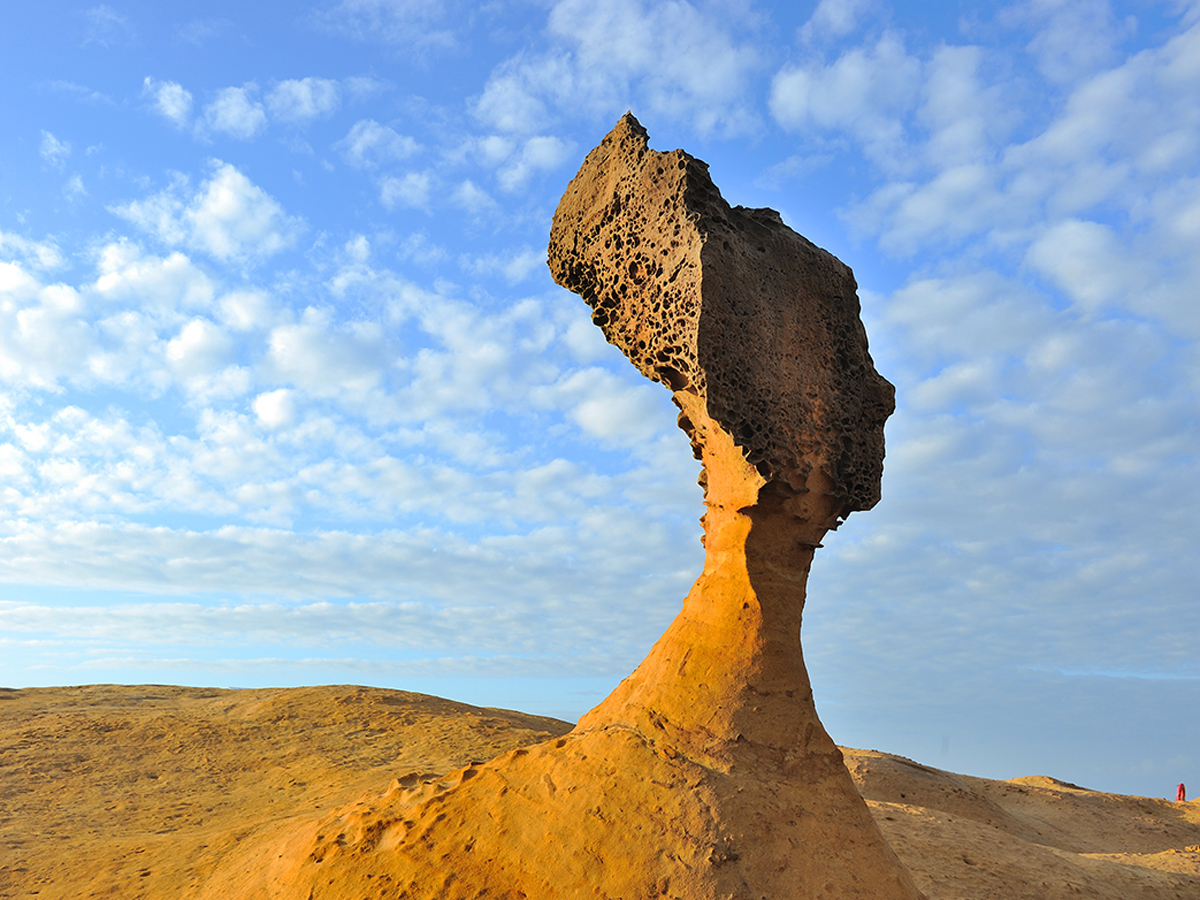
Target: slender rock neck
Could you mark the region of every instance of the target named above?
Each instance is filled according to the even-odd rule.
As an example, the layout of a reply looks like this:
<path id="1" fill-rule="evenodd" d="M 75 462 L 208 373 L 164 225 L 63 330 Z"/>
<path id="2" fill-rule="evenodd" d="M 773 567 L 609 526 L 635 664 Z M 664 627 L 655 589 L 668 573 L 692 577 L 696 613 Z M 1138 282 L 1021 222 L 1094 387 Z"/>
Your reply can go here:
<path id="1" fill-rule="evenodd" d="M 683 391 L 674 394 L 683 427 L 691 434 L 706 473 L 705 569 L 684 601 L 681 612 L 639 668 L 602 704 L 582 719 L 578 727 L 624 722 L 685 747 L 691 755 L 726 765 L 742 751 L 789 752 L 811 740 L 815 729 L 827 741 L 816 717 L 800 645 L 800 628 L 807 576 L 815 548 L 836 519 L 837 504 L 819 478 L 809 477 L 809 491 L 800 494 L 764 478 L 747 460 L 728 432 L 707 416 L 702 398 Z"/>
<path id="2" fill-rule="evenodd" d="M 818 491 L 799 494 L 766 479 L 748 462 L 730 434 L 705 414 L 702 399 L 680 391 L 675 398 L 681 409 L 681 423 L 693 436 L 693 445 L 704 466 L 705 512 L 702 520 L 706 553 L 704 571 L 696 587 L 711 582 L 742 581 L 759 602 L 761 620 L 757 627 L 773 631 L 795 632 L 798 650 L 800 616 L 804 605 L 804 588 L 813 553 L 826 531 L 827 512 L 810 508 L 825 504 Z M 721 608 L 711 591 L 693 589 L 685 601 L 683 615 L 699 620 L 728 621 L 729 611 Z M 769 597 L 759 596 L 768 588 Z"/>

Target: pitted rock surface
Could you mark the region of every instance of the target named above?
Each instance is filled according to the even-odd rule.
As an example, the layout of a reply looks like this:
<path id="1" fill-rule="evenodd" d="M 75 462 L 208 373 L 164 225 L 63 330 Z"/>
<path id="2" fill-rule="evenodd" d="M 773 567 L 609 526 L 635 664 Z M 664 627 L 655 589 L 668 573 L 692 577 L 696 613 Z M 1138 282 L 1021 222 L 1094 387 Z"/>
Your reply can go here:
<path id="1" fill-rule="evenodd" d="M 705 397 L 708 414 L 729 432 L 761 475 L 802 491 L 813 466 L 823 469 L 840 504 L 838 515 L 870 508 L 878 501 L 883 455 L 883 424 L 894 408 L 893 387 L 873 370 L 852 272 L 848 267 L 786 226 L 774 210 L 730 207 L 710 179 L 707 165 L 681 150 L 664 153 L 648 149 L 646 130 L 629 113 L 590 155 L 561 201 L 553 223 L 548 259 L 555 280 L 583 297 L 608 340 L 623 350 L 643 374 L 668 386 Z"/>

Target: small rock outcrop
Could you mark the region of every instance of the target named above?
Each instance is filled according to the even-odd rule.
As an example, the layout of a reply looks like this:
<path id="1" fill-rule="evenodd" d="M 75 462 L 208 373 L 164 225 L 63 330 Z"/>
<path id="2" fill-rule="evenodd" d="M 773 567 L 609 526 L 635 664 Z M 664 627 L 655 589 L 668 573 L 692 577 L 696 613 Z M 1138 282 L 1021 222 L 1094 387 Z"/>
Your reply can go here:
<path id="1" fill-rule="evenodd" d="M 553 276 L 591 305 L 594 320 L 644 374 L 669 388 L 703 470 L 706 564 L 677 617 L 637 670 L 568 734 L 418 786 L 396 782 L 391 790 L 326 817 L 229 877 L 242 896 L 327 900 L 368 896 L 462 900 L 469 898 L 747 900 L 866 898 L 916 900 L 921 896 L 869 814 L 836 747 L 817 718 L 799 641 L 808 569 L 822 538 L 852 511 L 870 508 L 879 498 L 885 420 L 893 408 L 893 387 L 873 370 L 851 270 L 785 226 L 774 211 L 729 207 L 711 181 L 705 164 L 681 151 L 652 152 L 640 123 L 627 114 L 584 162 L 555 213 L 548 258 Z"/>

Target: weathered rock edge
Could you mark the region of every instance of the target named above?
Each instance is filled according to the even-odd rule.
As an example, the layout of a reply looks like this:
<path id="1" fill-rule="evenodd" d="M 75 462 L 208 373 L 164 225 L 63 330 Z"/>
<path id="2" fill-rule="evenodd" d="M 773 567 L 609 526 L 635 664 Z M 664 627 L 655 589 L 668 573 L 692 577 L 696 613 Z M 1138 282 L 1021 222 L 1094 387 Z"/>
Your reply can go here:
<path id="1" fill-rule="evenodd" d="M 402 785 L 363 800 L 227 867 L 225 880 L 203 896 L 354 900 L 367 896 L 456 900 L 469 898 L 747 900 L 866 898 L 916 900 L 922 896 L 880 833 L 815 711 L 799 642 L 807 570 L 822 537 L 852 510 L 867 508 L 878 500 L 884 421 L 892 408 L 892 389 L 871 364 L 850 269 L 788 229 L 772 211 L 729 208 L 709 179 L 705 165 L 682 152 L 649 151 L 645 130 L 628 114 L 587 158 L 556 211 L 548 260 L 555 278 L 584 295 L 605 333 L 648 375 L 668 385 L 704 470 L 706 562 L 679 615 L 635 672 L 566 736 L 459 770 L 434 784 Z"/>

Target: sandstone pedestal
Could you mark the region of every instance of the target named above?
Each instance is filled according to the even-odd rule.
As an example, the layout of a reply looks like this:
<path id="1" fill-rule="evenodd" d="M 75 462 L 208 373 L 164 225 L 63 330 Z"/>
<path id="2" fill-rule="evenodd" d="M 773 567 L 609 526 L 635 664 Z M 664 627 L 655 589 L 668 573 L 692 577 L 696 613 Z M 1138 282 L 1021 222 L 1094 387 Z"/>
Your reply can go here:
<path id="1" fill-rule="evenodd" d="M 912 900 L 921 896 L 881 835 L 816 714 L 799 642 L 808 568 L 823 536 L 853 510 L 870 508 L 879 498 L 884 421 L 893 409 L 892 387 L 872 368 L 851 270 L 783 225 L 775 212 L 728 207 L 709 178 L 706 165 L 682 152 L 654 153 L 637 121 L 628 114 L 587 158 L 555 214 L 548 261 L 555 278 L 590 303 L 594 320 L 641 371 L 670 389 L 704 473 L 706 562 L 679 615 L 635 672 L 562 738 L 458 771 L 439 783 L 394 786 L 291 837 L 274 860 L 251 860 L 232 878 L 246 894 L 313 900 L 372 897 L 451 898 L 762 900 L 865 898 Z"/>

